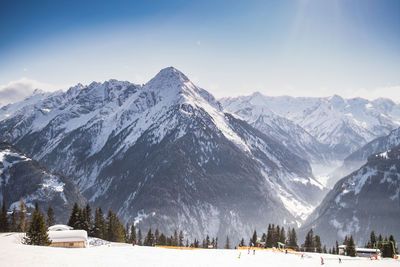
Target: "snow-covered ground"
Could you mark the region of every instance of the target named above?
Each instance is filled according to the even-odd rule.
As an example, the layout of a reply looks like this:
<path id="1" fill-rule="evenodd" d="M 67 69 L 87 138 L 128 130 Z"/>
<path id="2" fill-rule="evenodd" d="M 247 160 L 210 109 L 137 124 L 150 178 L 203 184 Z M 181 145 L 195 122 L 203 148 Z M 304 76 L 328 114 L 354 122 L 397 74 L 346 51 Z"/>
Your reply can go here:
<path id="1" fill-rule="evenodd" d="M 48 266 L 134 266 L 210 266 L 257 266 L 292 267 L 303 266 L 307 267 L 320 266 L 320 256 L 324 257 L 325 261 L 325 266 L 351 266 L 355 267 L 374 266 L 400 266 L 400 261 L 391 259 L 373 261 L 363 258 L 359 258 L 341 257 L 343 263 L 339 264 L 337 256 L 324 254 L 309 253 L 302 259 L 299 255 L 287 254 L 269 251 L 256 251 L 254 256 L 252 252 L 248 255 L 246 250 L 227 250 L 223 249 L 213 250 L 214 249 L 206 250 L 201 249 L 197 250 L 183 250 L 149 247 L 132 246 L 127 244 L 102 242 L 97 241 L 95 246 L 83 249 L 77 248 L 73 249 L 31 246 L 21 244 L 21 234 L 9 233 L 2 233 L 0 236 L 0 266 L 39 266 L 43 267 Z M 241 252 L 241 258 L 238 257 Z"/>

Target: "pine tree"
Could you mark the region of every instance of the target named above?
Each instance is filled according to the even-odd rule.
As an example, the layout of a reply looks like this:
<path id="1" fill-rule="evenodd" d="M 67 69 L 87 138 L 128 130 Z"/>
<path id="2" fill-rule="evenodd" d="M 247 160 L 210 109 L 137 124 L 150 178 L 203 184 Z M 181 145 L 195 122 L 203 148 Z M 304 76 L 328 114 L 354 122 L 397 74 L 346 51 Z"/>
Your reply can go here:
<path id="1" fill-rule="evenodd" d="M 124 228 L 117 215 L 116 214 L 112 214 L 114 215 L 113 218 L 114 222 L 113 227 L 113 240 L 110 241 L 117 242 L 125 242 L 125 232 Z"/>
<path id="2" fill-rule="evenodd" d="M 106 233 L 105 225 L 105 221 L 103 213 L 101 208 L 97 208 L 95 211 L 94 225 L 92 231 L 93 236 L 101 239 L 105 239 L 105 231 Z"/>
<path id="3" fill-rule="evenodd" d="M 69 220 L 67 224 L 68 225 L 72 227 L 74 228 L 72 229 L 81 229 L 81 225 L 80 221 L 81 217 L 81 212 L 79 207 L 77 203 L 74 203 Z"/>
<path id="4" fill-rule="evenodd" d="M 225 249 L 230 249 L 230 243 L 228 235 L 226 238 Z"/>
<path id="5" fill-rule="evenodd" d="M 32 219 L 31 224 L 30 222 L 29 228 L 24 239 L 24 243 L 30 245 L 36 245 L 47 246 L 51 244 L 51 240 L 50 242 L 47 232 L 47 229 L 44 215 L 39 211 L 37 203 L 37 201 L 33 212 Z"/>
<path id="6" fill-rule="evenodd" d="M 183 233 L 184 232 L 180 231 L 179 236 L 179 242 L 178 246 L 183 247 L 183 242 L 184 238 Z M 208 235 L 207 236 L 208 238 Z"/>
<path id="7" fill-rule="evenodd" d="M 18 224 L 17 211 L 15 206 L 14 206 L 12 214 L 11 212 L 10 225 L 10 230 L 13 232 L 17 232 L 18 230 Z"/>
<path id="8" fill-rule="evenodd" d="M 137 244 L 139 245 L 143 245 L 142 240 L 142 233 L 140 227 L 138 230 L 138 235 Z"/>
<path id="9" fill-rule="evenodd" d="M 314 252 L 314 240 L 313 231 L 312 229 L 307 233 L 304 244 L 304 248 L 306 252 Z"/>
<path id="10" fill-rule="evenodd" d="M 280 232 L 279 241 L 280 242 L 284 244 L 286 243 L 286 234 L 284 228 L 285 227 L 282 227 Z"/>
<path id="11" fill-rule="evenodd" d="M 292 228 L 288 227 L 287 238 L 286 239 L 286 243 L 285 243 L 288 248 L 290 246 L 291 238 L 291 229 Z"/>
<path id="12" fill-rule="evenodd" d="M 274 246 L 273 242 L 274 238 L 274 234 L 275 228 L 274 230 L 274 225 L 269 224 L 268 229 L 267 236 L 266 247 L 272 248 Z"/>
<path id="13" fill-rule="evenodd" d="M 26 216 L 27 210 L 24 202 L 22 197 L 21 196 L 20 201 L 18 215 L 19 224 L 18 225 L 18 231 L 21 232 L 26 232 L 28 224 Z"/>
<path id="14" fill-rule="evenodd" d="M 196 238 L 194 241 L 194 247 L 197 248 L 199 247 L 199 242 Z"/>
<path id="15" fill-rule="evenodd" d="M 81 210 L 81 227 L 82 229 L 87 231 L 90 236 L 92 235 L 92 212 L 91 208 L 89 204 L 87 204 L 85 208 Z"/>
<path id="16" fill-rule="evenodd" d="M 249 246 L 256 246 L 257 244 L 256 245 L 257 241 L 257 234 L 255 229 L 252 236 L 252 238 L 250 238 L 249 242 Z"/>
<path id="17" fill-rule="evenodd" d="M 218 237 L 216 237 L 215 242 L 215 248 L 218 249 Z"/>
<path id="18" fill-rule="evenodd" d="M 0 215 L 0 232 L 8 232 L 10 229 L 8 220 L 7 211 L 6 205 L 4 197 L 3 198 L 2 203 L 2 207 Z"/>
<path id="19" fill-rule="evenodd" d="M 289 237 L 289 241 L 288 244 L 289 248 L 296 250 L 298 249 L 297 239 L 297 235 L 295 229 L 293 228 L 292 230 L 288 232 Z"/>
<path id="20" fill-rule="evenodd" d="M 316 250 L 317 251 L 315 252 L 322 253 L 322 246 L 321 242 L 320 237 L 319 235 L 316 235 L 314 241 L 314 245 Z"/>
<path id="21" fill-rule="evenodd" d="M 107 234 L 107 239 L 108 241 L 117 242 L 125 242 L 125 237 L 124 228 L 122 224 L 121 224 L 117 215 L 115 214 L 110 210 L 107 214 L 106 226 Z"/>
<path id="22" fill-rule="evenodd" d="M 130 228 L 128 223 L 127 222 L 124 230 L 125 236 L 125 242 L 129 244 L 129 243 L 133 243 L 130 241 Z"/>
<path id="23" fill-rule="evenodd" d="M 162 232 L 159 239 L 159 245 L 165 246 L 167 243 L 167 239 L 166 237 Z"/>
<path id="24" fill-rule="evenodd" d="M 336 253 L 338 256 L 339 252 L 339 245 L 337 239 L 335 244 L 336 248 Z"/>
<path id="25" fill-rule="evenodd" d="M 370 242 L 371 248 L 374 248 L 376 244 L 376 237 L 374 231 L 371 231 L 370 236 Z"/>
<path id="26" fill-rule="evenodd" d="M 47 226 L 49 227 L 55 224 L 55 221 L 54 212 L 51 206 L 50 205 L 47 211 Z"/>
<path id="27" fill-rule="evenodd" d="M 325 253 L 327 253 L 327 249 L 325 245 L 324 245 L 323 249 L 323 253 L 327 254 Z M 331 253 L 330 252 L 330 254 L 331 254 Z"/>
<path id="28" fill-rule="evenodd" d="M 245 247 L 245 245 L 244 238 L 242 238 L 240 242 L 239 247 Z"/>
<path id="29" fill-rule="evenodd" d="M 278 247 L 278 244 L 277 243 L 279 242 L 280 228 L 280 227 L 281 226 L 277 225 L 273 234 L 273 245 L 274 247 Z"/>
<path id="30" fill-rule="evenodd" d="M 356 256 L 356 252 L 354 240 L 352 235 L 351 235 L 347 242 L 346 247 L 346 255 L 348 256 L 352 256 L 352 257 Z"/>
<path id="31" fill-rule="evenodd" d="M 146 246 L 153 246 L 154 242 L 154 235 L 152 233 L 151 228 L 150 228 L 145 239 L 144 244 Z"/>
<path id="32" fill-rule="evenodd" d="M 178 234 L 176 228 L 174 231 L 174 236 L 172 240 L 172 244 L 173 246 L 177 246 L 178 244 Z"/>
<path id="33" fill-rule="evenodd" d="M 130 238 L 129 239 L 130 243 L 131 243 L 135 242 L 136 244 L 136 230 L 134 224 L 134 222 L 131 226 L 130 234 Z M 156 231 L 157 233 L 157 230 Z"/>
<path id="34" fill-rule="evenodd" d="M 208 248 L 208 247 L 210 244 L 210 239 L 208 233 L 206 236 L 205 242 L 204 240 L 205 244 L 204 247 L 207 248 Z"/>
<path id="35" fill-rule="evenodd" d="M 265 233 L 263 233 L 261 238 L 261 242 L 265 243 L 264 244 L 265 247 L 267 236 Z"/>
<path id="36" fill-rule="evenodd" d="M 156 228 L 154 236 L 154 243 L 155 245 L 159 245 L 159 242 L 160 236 L 158 228 Z"/>

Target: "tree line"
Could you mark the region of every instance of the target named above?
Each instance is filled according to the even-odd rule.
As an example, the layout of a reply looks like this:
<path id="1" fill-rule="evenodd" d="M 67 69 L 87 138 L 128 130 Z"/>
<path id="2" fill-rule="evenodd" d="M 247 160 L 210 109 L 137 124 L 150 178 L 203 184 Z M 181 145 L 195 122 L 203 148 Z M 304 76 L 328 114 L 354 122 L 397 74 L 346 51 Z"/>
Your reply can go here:
<path id="1" fill-rule="evenodd" d="M 35 245 L 50 245 L 51 242 L 48 236 L 47 231 L 48 224 L 46 226 L 46 220 L 44 215 L 40 212 L 38 203 L 36 202 L 33 210 L 31 214 L 27 213 L 27 208 L 22 198 L 20 200 L 19 207 L 18 211 L 14 205 L 13 211 L 8 215 L 4 198 L 3 198 L 1 211 L 0 216 L 0 232 L 26 232 L 26 234 L 22 241 L 24 244 Z M 47 223 L 50 223 L 54 222 L 54 213 L 51 207 L 49 206 Z M 27 218 L 30 214 L 30 219 Z"/>
<path id="2" fill-rule="evenodd" d="M 156 245 L 196 247 L 209 248 L 209 247 L 218 248 L 218 238 L 211 238 L 207 235 L 205 239 L 202 241 L 195 239 L 191 244 L 187 238 L 185 241 L 183 231 L 174 230 L 173 235 L 168 236 L 156 229 L 154 231 L 150 228 L 144 237 L 141 228 L 136 228 L 134 223 L 125 225 L 124 227 L 116 213 L 111 210 L 109 210 L 105 216 L 101 208 L 96 208 L 94 214 L 94 218 L 92 218 L 92 209 L 88 203 L 84 208 L 80 208 L 76 202 L 73 207 L 67 224 L 75 229 L 79 229 L 86 230 L 90 236 L 113 242 L 117 242 L 134 243 L 138 245 L 151 246 L 156 246 Z"/>
<path id="3" fill-rule="evenodd" d="M 92 210 L 89 204 L 81 209 L 76 202 L 73 207 L 67 224 L 75 229 L 81 229 L 87 231 L 89 236 L 98 238 L 113 242 L 119 242 L 134 243 L 138 245 L 151 246 L 161 245 L 201 248 L 219 248 L 218 237 L 211 237 L 208 235 L 202 240 L 195 239 L 191 242 L 187 239 L 185 239 L 183 231 L 175 230 L 173 235 L 168 236 L 156 229 L 154 231 L 150 228 L 145 236 L 143 236 L 141 229 L 136 227 L 134 223 L 123 225 L 115 212 L 109 210 L 105 216 L 101 208 L 96 208 L 93 217 Z M 31 215 L 27 212 L 27 207 L 21 197 L 18 209 L 14 206 L 13 211 L 8 214 L 4 198 L 2 204 L 2 208 L 0 214 L 0 232 L 27 232 L 24 242 L 28 244 L 42 245 L 46 245 L 50 244 L 47 234 L 47 227 L 51 226 L 55 224 L 54 211 L 50 205 L 47 211 L 47 219 L 39 210 L 37 202 Z M 335 245 L 327 250 L 326 245 L 322 246 L 322 242 L 319 235 L 315 235 L 312 229 L 307 233 L 304 243 L 299 247 L 297 243 L 297 235 L 294 228 L 288 228 L 287 233 L 283 227 L 269 223 L 267 233 L 262 233 L 260 240 L 255 229 L 253 234 L 249 239 L 248 246 L 258 246 L 268 248 L 278 247 L 279 243 L 283 244 L 288 248 L 299 251 L 335 254 L 339 254 L 339 244 L 337 240 Z M 380 233 L 377 238 L 373 230 L 370 235 L 370 239 L 365 245 L 366 248 L 379 248 L 383 257 L 393 257 L 397 249 L 393 235 L 383 238 Z M 349 256 L 356 256 L 356 248 L 353 236 L 346 236 L 343 242 L 345 249 L 344 253 Z M 231 248 L 229 236 L 227 236 L 223 247 L 227 250 Z M 243 237 L 237 246 L 242 247 L 247 246 Z M 32 216 L 29 221 L 28 215 Z"/>
<path id="4" fill-rule="evenodd" d="M 298 249 L 297 239 L 297 235 L 295 229 L 289 227 L 286 234 L 285 228 L 278 225 L 276 227 L 273 223 L 268 225 L 267 233 L 263 233 L 260 240 L 257 240 L 257 233 L 255 229 L 253 234 L 249 240 L 248 246 L 258 246 L 259 243 L 261 247 L 267 248 L 278 247 L 278 243 L 284 244 L 286 248 L 290 248 L 296 250 Z M 243 237 L 238 246 L 241 247 L 247 246 L 246 245 Z"/>
<path id="5" fill-rule="evenodd" d="M 14 205 L 12 213 L 7 212 L 6 204 L 3 198 L 2 204 L 2 208 L 0 214 L 0 232 L 25 232 L 28 230 L 30 223 L 27 216 L 34 216 L 28 212 L 27 208 L 22 198 L 20 198 L 18 209 Z M 47 218 L 45 218 L 45 225 L 49 226 L 54 225 L 55 221 L 54 211 L 50 205 L 47 211 Z M 39 205 L 36 203 L 35 208 Z"/>

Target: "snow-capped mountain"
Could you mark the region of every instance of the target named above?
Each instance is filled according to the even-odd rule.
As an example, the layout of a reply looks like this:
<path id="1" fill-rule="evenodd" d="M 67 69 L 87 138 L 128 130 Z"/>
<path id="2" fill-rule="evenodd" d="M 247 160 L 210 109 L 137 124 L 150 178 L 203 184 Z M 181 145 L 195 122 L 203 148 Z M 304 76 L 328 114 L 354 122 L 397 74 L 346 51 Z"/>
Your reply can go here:
<path id="1" fill-rule="evenodd" d="M 67 178 L 61 175 L 53 174 L 47 171 L 36 162 L 19 151 L 11 145 L 6 143 L 0 143 L 0 200 L 4 199 L 8 205 L 10 211 L 15 207 L 18 208 L 20 196 L 23 198 L 27 207 L 33 208 L 36 201 L 39 203 L 42 210 L 46 211 L 49 205 L 53 206 L 57 221 L 64 222 L 68 218 L 70 209 L 75 202 L 83 205 L 86 201 L 81 195 L 77 187 Z"/>
<path id="2" fill-rule="evenodd" d="M 370 231 L 374 230 L 385 235 L 393 234 L 397 241 L 400 237 L 400 230 L 399 226 L 400 216 L 400 146 L 397 146 L 387 151 L 369 156 L 367 163 L 358 170 L 349 175 L 338 182 L 330 193 L 326 197 L 321 204 L 310 216 L 304 225 L 303 232 L 307 231 L 311 228 L 315 229 L 314 231 L 320 234 L 322 239 L 331 245 L 336 239 L 340 242 L 344 239 L 345 235 L 354 235 L 357 245 L 364 245 L 369 236 Z"/>
<path id="3" fill-rule="evenodd" d="M 272 137 L 262 133 L 245 122 L 223 111 L 221 105 L 206 91 L 196 86 L 183 74 L 172 67 L 162 70 L 144 86 L 113 80 L 102 83 L 93 83 L 87 86 L 78 85 L 65 92 L 52 93 L 37 101 L 30 99 L 0 109 L 0 137 L 10 142 L 52 170 L 73 178 L 81 191 L 93 205 L 113 209 L 127 222 L 136 222 L 141 227 L 158 227 L 165 232 L 172 232 L 176 227 L 185 230 L 190 237 L 203 237 L 205 233 L 225 239 L 227 233 L 234 238 L 248 236 L 255 228 L 261 229 L 270 222 L 282 224 L 297 225 L 309 214 L 322 196 L 324 188 L 314 179 L 308 162 L 292 152 Z"/>
<path id="4" fill-rule="evenodd" d="M 380 136 L 388 135 L 391 130 L 397 128 L 400 124 L 400 105 L 396 104 L 392 101 L 387 99 L 379 99 L 372 101 L 360 98 L 346 99 L 336 95 L 332 97 L 317 98 L 295 97 L 284 96 L 280 97 L 268 97 L 257 93 L 249 97 L 242 97 L 221 100 L 227 106 L 232 102 L 245 102 L 252 98 L 257 98 L 257 109 L 263 109 L 270 110 L 275 114 L 290 120 L 299 125 L 320 142 L 328 146 L 336 156 L 337 159 L 343 159 L 366 143 Z"/>
<path id="5" fill-rule="evenodd" d="M 400 128 L 398 128 L 392 131 L 391 131 L 389 135 L 379 137 L 371 141 L 345 158 L 342 165 L 332 173 L 328 184 L 333 186 L 340 178 L 346 175 L 359 168 L 366 163 L 368 156 L 377 153 L 386 151 L 400 144 Z"/>
<path id="6" fill-rule="evenodd" d="M 313 163 L 320 164 L 326 164 L 331 155 L 328 146 L 321 143 L 299 125 L 284 117 L 276 114 L 268 108 L 268 104 L 264 100 L 264 96 L 258 93 L 256 93 L 250 96 L 235 98 L 227 98 L 221 99 L 221 103 L 227 111 L 234 113 L 260 131 L 278 140 L 289 149 L 293 152 Z"/>

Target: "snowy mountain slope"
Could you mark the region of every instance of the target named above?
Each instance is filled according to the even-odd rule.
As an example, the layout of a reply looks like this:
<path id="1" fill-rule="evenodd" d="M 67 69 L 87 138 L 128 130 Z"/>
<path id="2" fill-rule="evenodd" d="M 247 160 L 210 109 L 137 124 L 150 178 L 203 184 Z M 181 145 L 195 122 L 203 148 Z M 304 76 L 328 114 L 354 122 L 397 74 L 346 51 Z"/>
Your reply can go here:
<path id="1" fill-rule="evenodd" d="M 400 128 L 391 131 L 389 135 L 376 138 L 351 154 L 345 158 L 342 165 L 332 173 L 330 175 L 329 184 L 333 186 L 340 178 L 361 167 L 367 160 L 368 156 L 377 153 L 386 151 L 400 144 Z"/>
<path id="2" fill-rule="evenodd" d="M 204 232 L 224 238 L 230 232 L 235 239 L 247 235 L 256 227 L 271 222 L 294 225 L 300 223 L 312 210 L 322 196 L 324 188 L 312 177 L 310 165 L 271 137 L 264 134 L 244 122 L 223 111 L 221 105 L 206 91 L 195 86 L 184 74 L 171 67 L 163 70 L 143 86 L 113 80 L 103 83 L 93 83 L 88 86 L 77 85 L 64 93 L 58 93 L 15 111 L 0 123 L 0 137 L 15 144 L 26 153 L 32 156 L 50 169 L 74 178 L 81 191 L 93 204 L 116 210 L 125 221 L 136 221 L 144 227 L 158 226 L 167 232 L 180 226 L 193 236 L 202 236 Z"/>
<path id="3" fill-rule="evenodd" d="M 277 97 L 267 97 L 257 93 L 249 97 L 240 97 L 232 99 L 222 100 L 223 103 L 235 101 L 241 101 L 246 102 L 246 99 L 253 97 L 258 99 L 259 106 L 269 110 L 278 115 L 290 120 L 299 125 L 314 137 L 321 143 L 329 146 L 338 159 L 342 159 L 359 148 L 366 143 L 380 136 L 387 135 L 392 130 L 398 127 L 400 122 L 400 105 L 396 104 L 390 100 L 386 99 L 378 99 L 373 101 L 369 101 L 361 98 L 348 99 L 344 99 L 336 95 L 332 97 L 319 98 L 291 97 L 287 96 Z"/>
<path id="4" fill-rule="evenodd" d="M 285 145 L 289 149 L 298 155 L 308 160 L 313 163 L 326 163 L 330 156 L 329 148 L 321 143 L 300 126 L 292 121 L 276 114 L 268 108 L 268 104 L 264 100 L 262 94 L 256 93 L 250 96 L 237 98 L 225 98 L 221 100 L 221 102 L 226 110 L 239 116 L 253 126 L 265 134 L 271 136 Z"/>
<path id="5" fill-rule="evenodd" d="M 19 202 L 19 198 L 22 197 L 27 207 L 33 208 L 37 200 L 43 210 L 47 210 L 47 206 L 51 204 L 55 212 L 56 217 L 58 221 L 65 221 L 68 217 L 68 213 L 75 201 L 83 206 L 85 200 L 80 194 L 76 186 L 69 180 L 65 177 L 53 174 L 45 170 L 35 161 L 31 159 L 17 150 L 12 145 L 5 143 L 0 143 L 0 199 L 4 198 L 10 211 L 14 207 L 18 208 Z"/>
<path id="6" fill-rule="evenodd" d="M 377 231 L 385 235 L 393 234 L 398 240 L 400 237 L 400 228 L 397 226 L 400 219 L 400 146 L 395 147 L 382 153 L 374 154 L 368 157 L 368 162 L 358 170 L 347 176 L 338 182 L 330 193 L 325 198 L 321 204 L 310 216 L 305 223 L 303 230 L 304 232 L 313 227 L 315 231 L 321 234 L 322 240 L 327 240 L 331 245 L 335 240 L 342 241 L 346 235 L 352 234 L 359 245 L 363 245 L 369 237 L 365 234 L 373 230 Z"/>

